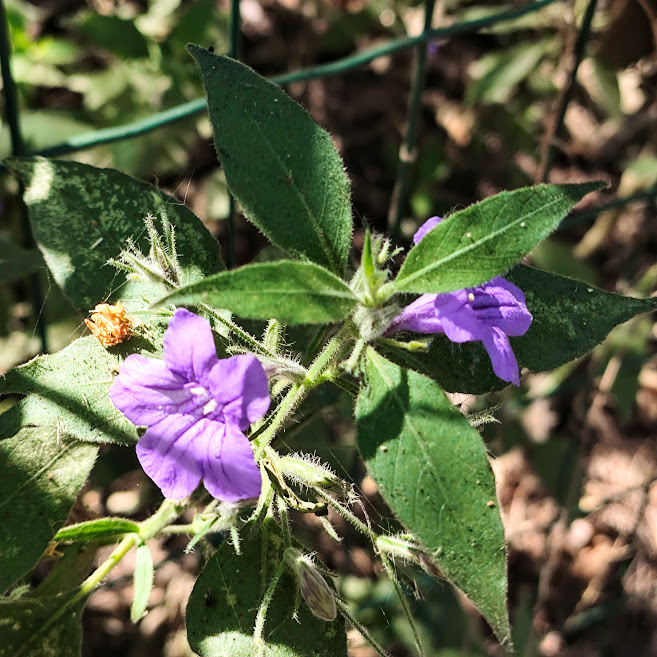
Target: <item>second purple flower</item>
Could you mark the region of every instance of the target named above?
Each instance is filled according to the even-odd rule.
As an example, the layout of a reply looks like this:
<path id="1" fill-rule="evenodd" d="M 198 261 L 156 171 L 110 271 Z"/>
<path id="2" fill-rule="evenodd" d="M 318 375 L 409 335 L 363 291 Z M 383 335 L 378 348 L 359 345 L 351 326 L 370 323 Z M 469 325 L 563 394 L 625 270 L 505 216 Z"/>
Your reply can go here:
<path id="1" fill-rule="evenodd" d="M 421 333 L 443 333 L 453 342 L 460 343 L 478 340 L 482 342 L 491 359 L 493 370 L 500 379 L 519 385 L 519 368 L 508 337 L 523 335 L 532 323 L 532 316 L 526 306 L 524 294 L 518 287 L 501 277 L 495 277 L 490 281 L 477 287 L 439 294 L 424 294 L 404 309 L 393 321 L 387 331 L 388 334 L 406 330 Z M 432 217 L 419 228 L 414 237 L 415 245 L 442 220 L 438 217 Z"/>
<path id="2" fill-rule="evenodd" d="M 220 360 L 217 356 L 211 328 L 208 321 L 180 307 L 175 313 L 164 336 L 164 360 L 151 359 L 137 354 L 129 355 L 109 392 L 113 404 L 133 423 L 148 428 L 137 444 L 137 455 L 143 468 L 167 498 L 179 499 L 191 494 L 202 479 L 207 490 L 214 497 L 229 502 L 258 497 L 261 487 L 261 476 L 248 439 L 243 432 L 268 411 L 270 400 L 267 377 L 259 361 L 252 355 L 239 355 Z"/>

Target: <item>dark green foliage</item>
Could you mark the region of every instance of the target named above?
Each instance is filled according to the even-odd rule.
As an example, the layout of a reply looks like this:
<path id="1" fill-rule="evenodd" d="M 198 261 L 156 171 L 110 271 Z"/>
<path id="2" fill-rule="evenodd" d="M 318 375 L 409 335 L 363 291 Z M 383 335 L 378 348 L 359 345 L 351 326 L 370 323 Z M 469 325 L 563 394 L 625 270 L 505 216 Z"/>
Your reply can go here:
<path id="1" fill-rule="evenodd" d="M 356 410 L 359 448 L 368 468 L 386 501 L 397 516 L 423 543 L 447 578 L 464 591 L 477 606 L 501 641 L 509 639 L 510 630 L 506 606 L 506 559 L 504 535 L 497 502 L 494 479 L 481 438 L 459 411 L 452 406 L 436 383 L 412 371 L 405 370 L 385 359 L 369 347 L 365 359 L 365 384 L 359 395 Z"/>
<path id="2" fill-rule="evenodd" d="M 215 55 L 197 45 L 189 45 L 188 49 L 201 69 L 217 151 L 231 191 L 242 207 L 246 215 L 273 243 L 296 257 L 318 263 L 341 276 L 351 244 L 352 224 L 350 202 L 350 186 L 341 160 L 327 132 L 318 127 L 309 114 L 278 87 L 239 62 L 223 56 Z"/>

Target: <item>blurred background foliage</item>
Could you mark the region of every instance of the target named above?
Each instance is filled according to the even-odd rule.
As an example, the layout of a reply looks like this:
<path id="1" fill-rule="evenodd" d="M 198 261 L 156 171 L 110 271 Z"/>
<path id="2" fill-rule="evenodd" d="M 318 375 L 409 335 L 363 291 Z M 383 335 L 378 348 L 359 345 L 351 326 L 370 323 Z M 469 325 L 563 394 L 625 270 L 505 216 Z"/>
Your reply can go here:
<path id="1" fill-rule="evenodd" d="M 527 260 L 538 267 L 630 296 L 652 295 L 657 283 L 657 130 L 657 5 L 654 0 L 600 0 L 578 63 L 578 33 L 589 2 L 557 2 L 536 13 L 477 32 L 433 41 L 428 47 L 426 82 L 419 120 L 419 146 L 400 229 L 406 242 L 421 222 L 500 191 L 540 182 L 609 181 L 609 188 L 588 198 L 557 233 L 537 247 Z M 547 374 L 526 376 L 520 388 L 478 398 L 453 397 L 466 413 L 493 411 L 498 421 L 482 427 L 494 461 L 509 546 L 511 611 L 518 653 L 528 656 L 649 655 L 657 654 L 657 368 L 654 319 L 644 315 L 620 327 L 588 357 Z M 7 0 L 6 6 L 26 149 L 37 151 L 77 135 L 142 119 L 202 95 L 200 77 L 184 46 L 191 41 L 225 53 L 229 43 L 230 6 L 224 0 Z M 364 223 L 384 232 L 404 134 L 414 53 L 405 50 L 335 76 L 291 84 L 286 88 L 336 140 L 353 183 L 357 261 Z M 271 75 L 318 65 L 422 30 L 425 4 L 407 0 L 242 0 L 241 58 L 263 75 Z M 83 333 L 82 320 L 54 286 L 22 227 L 17 183 L 4 173 L 0 181 L 0 372 L 39 353 L 34 318 L 43 316 L 52 351 Z M 222 241 L 229 205 L 225 181 L 216 163 L 208 120 L 200 114 L 142 136 L 66 156 L 98 166 L 112 167 L 155 183 L 188 205 Z M 184 555 L 173 537 L 161 552 L 151 612 L 137 628 L 128 622 L 129 582 L 120 575 L 92 598 L 85 619 L 85 654 L 187 655 L 182 610 L 202 554 Z M 391 588 L 371 550 L 331 517 L 346 536 L 340 547 L 328 538 L 317 519 L 297 517 L 299 529 L 341 577 L 339 588 L 357 615 L 395 656 L 412 654 L 412 636 Z M 372 522 L 387 522 L 382 502 L 354 452 L 349 399 L 320 391 L 302 409 L 303 420 L 283 437 L 290 448 L 316 452 L 353 480 L 363 493 L 361 512 Z M 502 655 L 468 601 L 423 574 L 409 571 L 407 585 L 429 655 Z M 75 509 L 79 520 L 108 512 L 139 517 L 156 496 L 127 449 L 106 452 Z M 436 3 L 432 26 L 445 26 L 511 8 L 512 2 L 446 0 Z M 237 262 L 276 257 L 251 226 L 236 223 Z M 370 657 L 369 650 L 352 630 L 350 656 Z M 0 131 L 0 153 L 10 154 L 10 131 L 4 118 Z M 28 274 L 37 272 L 44 298 L 36 301 Z"/>

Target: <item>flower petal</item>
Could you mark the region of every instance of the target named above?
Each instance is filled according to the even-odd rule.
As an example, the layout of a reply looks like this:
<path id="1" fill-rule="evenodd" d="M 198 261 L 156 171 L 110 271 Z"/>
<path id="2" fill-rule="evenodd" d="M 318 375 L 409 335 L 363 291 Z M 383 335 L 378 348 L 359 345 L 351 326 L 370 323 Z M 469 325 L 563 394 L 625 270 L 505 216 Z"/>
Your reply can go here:
<path id="1" fill-rule="evenodd" d="M 136 450 L 140 462 L 145 472 L 156 484 L 166 498 L 179 499 L 192 493 L 201 480 L 202 470 L 199 464 L 198 449 L 203 442 L 202 438 L 220 432 L 224 425 L 204 419 L 197 421 L 192 417 L 179 414 L 171 414 L 148 429 L 138 442 Z"/>
<path id="2" fill-rule="evenodd" d="M 209 493 L 215 498 L 230 502 L 259 497 L 261 489 L 261 476 L 260 471 L 255 461 L 250 443 L 234 424 L 228 423 L 222 425 L 224 431 L 215 433 L 211 438 L 207 433 L 202 436 L 203 447 L 199 446 L 199 451 L 203 450 L 202 464 L 204 484 Z"/>
<path id="3" fill-rule="evenodd" d="M 437 316 L 435 303 L 438 295 L 434 294 L 424 294 L 403 309 L 401 313 L 395 318 L 386 331 L 386 335 L 401 331 L 412 331 L 420 333 L 438 333 L 443 332 L 441 321 Z"/>
<path id="4" fill-rule="evenodd" d="M 174 373 L 182 377 L 188 382 L 198 382 L 204 385 L 207 375 L 218 360 L 216 349 L 210 325 L 208 321 L 183 308 L 177 308 L 164 336 L 164 360 L 168 368 Z"/>
<path id="5" fill-rule="evenodd" d="M 468 301 L 469 290 L 460 290 L 453 292 L 439 294 L 436 300 L 436 313 L 441 320 L 444 333 L 452 342 L 461 343 L 481 339 L 487 328 L 480 320 Z"/>
<path id="6" fill-rule="evenodd" d="M 497 326 L 508 335 L 516 336 L 525 334 L 532 322 L 532 316 L 527 308 L 523 292 L 516 286 L 510 282 L 500 277 L 496 277 L 487 283 L 473 290 L 475 300 L 472 305 L 481 320 L 491 326 Z"/>
<path id="7" fill-rule="evenodd" d="M 246 430 L 253 422 L 262 417 L 269 408 L 270 400 L 267 377 L 260 362 L 253 355 L 239 355 L 224 359 L 218 360 L 207 377 L 207 384 L 209 392 L 218 403 L 224 406 L 223 415 L 229 423 L 234 423 L 240 430 Z"/>
<path id="8" fill-rule="evenodd" d="M 190 393 L 184 389 L 185 379 L 169 371 L 164 361 L 145 357 L 137 354 L 132 354 L 126 358 L 117 377 L 109 390 L 109 395 L 112 402 L 133 424 L 148 426 L 155 424 L 171 413 L 177 412 L 183 404 L 189 400 Z"/>
<path id="9" fill-rule="evenodd" d="M 434 216 L 427 220 L 423 224 L 416 232 L 413 237 L 414 244 L 418 244 L 425 235 L 433 229 L 436 225 L 442 221 L 442 217 Z"/>
<path id="10" fill-rule="evenodd" d="M 519 385 L 519 368 L 508 338 L 504 331 L 496 327 L 491 327 L 481 338 L 484 346 L 490 357 L 494 373 L 501 379 L 512 383 L 517 386 Z"/>

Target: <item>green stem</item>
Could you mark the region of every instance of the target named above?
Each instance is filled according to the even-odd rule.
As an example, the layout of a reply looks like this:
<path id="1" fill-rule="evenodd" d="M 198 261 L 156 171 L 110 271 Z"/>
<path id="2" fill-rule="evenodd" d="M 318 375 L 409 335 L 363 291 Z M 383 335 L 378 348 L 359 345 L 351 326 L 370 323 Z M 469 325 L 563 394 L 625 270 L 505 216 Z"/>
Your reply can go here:
<path id="1" fill-rule="evenodd" d="M 184 508 L 170 500 L 164 500 L 157 512 L 150 518 L 141 523 L 139 532 L 126 535 L 109 556 L 80 586 L 77 593 L 58 609 L 39 629 L 32 637 L 30 641 L 24 645 L 24 650 L 29 647 L 65 614 L 92 593 L 98 585 L 125 556 L 133 546 L 139 545 L 163 531 L 174 519 L 178 517 Z"/>
<path id="2" fill-rule="evenodd" d="M 381 552 L 379 556 L 386 571 L 395 588 L 397 596 L 402 606 L 407 619 L 412 630 L 418 653 L 421 657 L 425 657 L 425 652 L 420 639 L 419 632 L 406 597 L 392 565 L 389 559 L 385 553 Z"/>
<path id="3" fill-rule="evenodd" d="M 291 546 L 292 543 L 290 531 L 289 521 L 285 499 L 281 495 L 277 495 L 277 501 L 278 509 L 280 516 L 282 532 L 283 532 L 284 540 L 286 548 Z"/>
<path id="4" fill-rule="evenodd" d="M 262 601 L 258 609 L 253 633 L 254 642 L 263 646 L 265 642 L 263 637 L 267 611 L 273 597 L 277 585 L 280 578 L 283 573 L 286 566 L 285 561 L 281 561 L 279 565 L 272 576 Z"/>
<path id="5" fill-rule="evenodd" d="M 413 80 L 407 115 L 407 127 L 406 136 L 400 148 L 397 178 L 392 192 L 391 205 L 388 217 L 389 232 L 393 240 L 397 240 L 399 235 L 402 216 L 406 206 L 411 171 L 417 159 L 417 135 L 422 96 L 424 91 L 426 75 L 427 43 L 423 42 L 415 47 Z M 424 34 L 430 33 L 435 0 L 425 0 Z"/>
<path id="6" fill-rule="evenodd" d="M 244 343 L 253 349 L 257 353 L 268 356 L 272 358 L 276 358 L 276 354 L 271 351 L 246 331 L 230 320 L 224 317 L 215 309 L 213 307 L 206 304 L 202 304 L 202 307 L 211 314 L 219 322 L 231 331 Z"/>
<path id="7" fill-rule="evenodd" d="M 312 389 L 324 381 L 323 375 L 342 354 L 346 345 L 351 339 L 348 329 L 344 326 L 325 346 L 308 370 L 305 379 L 302 383 L 293 384 L 280 403 L 270 422 L 254 440 L 256 447 L 256 461 L 260 460 L 265 450 L 271 443 L 278 432 L 296 409 Z"/>
<path id="8" fill-rule="evenodd" d="M 370 62 L 378 58 L 416 46 L 438 38 L 445 38 L 453 35 L 474 32 L 496 24 L 517 19 L 522 16 L 533 13 L 557 1 L 555 0 L 538 0 L 522 7 L 511 9 L 488 16 L 432 30 L 419 36 L 393 40 L 384 45 L 319 66 L 272 77 L 273 82 L 280 85 L 289 84 L 296 81 L 310 80 L 339 74 Z M 138 136 L 183 119 L 202 114 L 207 110 L 207 103 L 204 96 L 156 114 L 148 118 L 121 126 L 72 136 L 68 140 L 33 153 L 49 157 L 54 157 Z"/>
<path id="9" fill-rule="evenodd" d="M 312 486 L 312 490 L 320 497 L 341 516 L 355 528 L 370 539 L 374 546 L 380 536 L 359 519 L 345 507 L 320 488 Z"/>
<path id="10" fill-rule="evenodd" d="M 392 657 L 389 653 L 383 649 L 364 626 L 353 615 L 349 610 L 346 604 L 336 597 L 336 604 L 342 615 L 353 625 L 376 652 L 382 657 Z"/>

